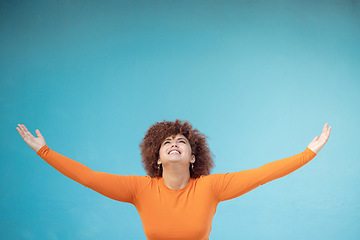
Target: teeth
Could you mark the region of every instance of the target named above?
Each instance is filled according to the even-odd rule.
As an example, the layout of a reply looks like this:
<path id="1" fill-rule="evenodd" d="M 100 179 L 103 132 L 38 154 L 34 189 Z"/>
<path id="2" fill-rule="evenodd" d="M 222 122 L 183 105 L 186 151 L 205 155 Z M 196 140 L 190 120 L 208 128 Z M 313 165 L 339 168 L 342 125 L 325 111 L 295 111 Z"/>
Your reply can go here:
<path id="1" fill-rule="evenodd" d="M 171 150 L 169 154 L 171 154 L 175 152 L 179 154 L 180 154 L 180 152 L 176 150 L 172 150 L 172 152 Z"/>

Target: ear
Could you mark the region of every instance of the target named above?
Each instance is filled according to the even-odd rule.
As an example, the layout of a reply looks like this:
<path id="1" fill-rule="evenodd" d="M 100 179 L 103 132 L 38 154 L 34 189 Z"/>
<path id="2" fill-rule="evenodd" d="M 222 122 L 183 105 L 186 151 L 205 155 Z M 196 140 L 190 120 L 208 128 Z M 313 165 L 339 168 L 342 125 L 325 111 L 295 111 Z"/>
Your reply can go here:
<path id="1" fill-rule="evenodd" d="M 191 161 L 189 162 L 194 163 L 196 159 L 195 160 L 195 155 L 192 155 Z"/>
<path id="2" fill-rule="evenodd" d="M 159 164 L 157 165 L 162 164 L 160 159 L 158 159 L 157 164 Z"/>

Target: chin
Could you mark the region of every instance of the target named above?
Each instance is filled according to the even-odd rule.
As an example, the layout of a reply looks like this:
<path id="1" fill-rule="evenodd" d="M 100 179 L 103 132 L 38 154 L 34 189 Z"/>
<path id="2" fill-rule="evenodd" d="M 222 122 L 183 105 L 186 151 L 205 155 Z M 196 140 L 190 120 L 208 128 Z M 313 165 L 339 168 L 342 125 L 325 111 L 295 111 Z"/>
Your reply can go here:
<path id="1" fill-rule="evenodd" d="M 167 162 L 174 162 L 172 163 L 178 162 L 182 162 L 185 160 L 179 157 L 175 157 L 177 156 L 173 157 L 172 157 L 167 160 Z"/>
<path id="2" fill-rule="evenodd" d="M 183 160 L 179 158 L 178 158 L 172 158 L 167 160 L 170 162 L 178 162 Z"/>

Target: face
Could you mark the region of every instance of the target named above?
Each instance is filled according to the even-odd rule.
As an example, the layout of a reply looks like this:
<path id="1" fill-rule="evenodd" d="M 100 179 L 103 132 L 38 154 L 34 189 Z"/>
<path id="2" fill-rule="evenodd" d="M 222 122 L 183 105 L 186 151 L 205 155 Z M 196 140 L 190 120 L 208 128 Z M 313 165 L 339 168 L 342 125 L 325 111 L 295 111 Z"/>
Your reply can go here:
<path id="1" fill-rule="evenodd" d="M 159 157 L 158 164 L 163 164 L 163 166 L 167 164 L 176 163 L 183 163 L 184 165 L 192 163 L 196 162 L 195 161 L 195 157 L 196 156 L 192 155 L 191 146 L 187 138 L 180 134 L 178 134 L 174 137 L 167 137 L 162 143 L 159 152 Z"/>

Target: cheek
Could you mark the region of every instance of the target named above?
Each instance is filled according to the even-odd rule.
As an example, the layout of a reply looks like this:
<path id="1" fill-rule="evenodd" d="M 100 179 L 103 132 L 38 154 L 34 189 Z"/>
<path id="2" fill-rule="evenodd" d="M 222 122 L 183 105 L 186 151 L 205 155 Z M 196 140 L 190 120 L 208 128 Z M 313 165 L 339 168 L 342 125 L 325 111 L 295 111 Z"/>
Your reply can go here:
<path id="1" fill-rule="evenodd" d="M 192 151 L 190 146 L 188 146 L 189 147 L 185 147 L 187 148 L 185 149 L 188 156 L 189 154 L 191 156 L 192 155 Z"/>
<path id="2" fill-rule="evenodd" d="M 159 157 L 164 156 L 166 154 L 165 149 L 161 148 L 160 147 L 159 153 Z"/>

